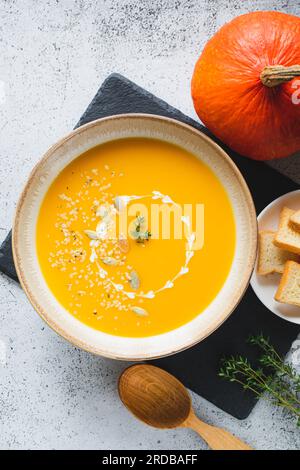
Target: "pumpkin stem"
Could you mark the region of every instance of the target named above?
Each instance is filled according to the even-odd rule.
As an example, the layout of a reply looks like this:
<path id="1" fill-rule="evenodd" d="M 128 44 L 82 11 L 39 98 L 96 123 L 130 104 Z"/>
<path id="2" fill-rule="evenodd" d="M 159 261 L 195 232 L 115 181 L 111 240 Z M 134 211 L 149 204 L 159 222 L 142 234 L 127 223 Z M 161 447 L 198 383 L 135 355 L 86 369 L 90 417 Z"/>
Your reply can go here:
<path id="1" fill-rule="evenodd" d="M 276 65 L 274 66 L 266 66 L 261 73 L 260 78 L 264 85 L 271 88 L 279 85 L 289 81 L 300 75 L 300 65 L 296 65 L 287 67 L 280 65 Z"/>

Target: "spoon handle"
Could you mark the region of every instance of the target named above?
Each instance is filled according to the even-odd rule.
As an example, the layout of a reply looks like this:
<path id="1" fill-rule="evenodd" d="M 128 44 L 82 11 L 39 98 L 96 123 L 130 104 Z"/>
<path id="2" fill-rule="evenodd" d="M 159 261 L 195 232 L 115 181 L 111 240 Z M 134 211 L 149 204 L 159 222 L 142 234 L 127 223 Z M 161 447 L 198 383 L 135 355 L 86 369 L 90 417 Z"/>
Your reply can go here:
<path id="1" fill-rule="evenodd" d="M 207 443 L 211 449 L 216 450 L 252 450 L 252 448 L 242 441 L 227 431 L 221 428 L 216 427 L 205 423 L 198 418 L 192 411 L 183 425 L 192 429 L 200 435 Z"/>

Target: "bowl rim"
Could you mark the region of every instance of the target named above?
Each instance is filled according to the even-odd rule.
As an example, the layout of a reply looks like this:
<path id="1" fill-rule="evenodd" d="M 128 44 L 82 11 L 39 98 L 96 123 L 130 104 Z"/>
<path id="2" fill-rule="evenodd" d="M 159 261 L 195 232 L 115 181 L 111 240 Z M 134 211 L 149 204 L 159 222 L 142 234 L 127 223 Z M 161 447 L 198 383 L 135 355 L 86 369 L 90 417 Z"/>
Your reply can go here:
<path id="1" fill-rule="evenodd" d="M 250 190 L 238 167 L 226 152 L 220 146 L 204 133 L 190 125 L 169 117 L 154 114 L 140 113 L 123 113 L 94 120 L 75 129 L 60 139 L 49 148 L 35 165 L 27 178 L 18 200 L 14 216 L 12 231 L 12 246 L 13 258 L 18 278 L 22 288 L 34 309 L 50 328 L 74 346 L 84 350 L 95 355 L 117 360 L 137 361 L 152 360 L 169 356 L 191 348 L 209 336 L 225 322 L 237 307 L 250 283 L 251 276 L 255 265 L 258 243 L 258 231 L 256 211 Z M 237 179 L 245 196 L 245 201 L 249 214 L 249 227 L 251 227 L 250 245 L 247 260 L 247 266 L 232 299 L 231 305 L 224 309 L 221 318 L 213 322 L 207 331 L 203 333 L 199 332 L 194 340 L 187 339 L 183 346 L 175 348 L 170 345 L 170 350 L 162 354 L 152 354 L 146 353 L 137 357 L 121 356 L 97 349 L 81 340 L 75 337 L 60 325 L 47 314 L 46 310 L 36 299 L 20 263 L 21 257 L 18 248 L 18 240 L 19 222 L 23 204 L 30 189 L 31 183 L 39 169 L 44 163 L 51 159 L 53 153 L 64 144 L 73 138 L 105 121 L 115 121 L 121 119 L 140 119 L 138 118 L 165 122 L 176 127 L 182 128 L 201 138 L 218 153 L 219 153 L 230 167 Z"/>

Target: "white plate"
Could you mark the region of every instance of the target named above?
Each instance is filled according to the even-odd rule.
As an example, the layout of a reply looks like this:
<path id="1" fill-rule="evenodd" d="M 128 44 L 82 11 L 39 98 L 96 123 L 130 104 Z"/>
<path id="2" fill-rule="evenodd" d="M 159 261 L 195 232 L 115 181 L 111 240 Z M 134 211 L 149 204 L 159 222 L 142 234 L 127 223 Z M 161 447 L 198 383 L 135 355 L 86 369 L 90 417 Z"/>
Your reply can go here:
<path id="1" fill-rule="evenodd" d="M 280 303 L 274 300 L 274 296 L 277 290 L 281 274 L 272 274 L 265 276 L 257 275 L 256 264 L 251 280 L 251 285 L 258 298 L 267 308 L 278 316 L 293 323 L 300 324 L 300 307 Z M 300 208 L 300 190 L 296 190 L 278 198 L 266 207 L 258 216 L 258 226 L 259 230 L 277 230 L 280 212 L 283 207 L 286 206 L 295 210 Z"/>

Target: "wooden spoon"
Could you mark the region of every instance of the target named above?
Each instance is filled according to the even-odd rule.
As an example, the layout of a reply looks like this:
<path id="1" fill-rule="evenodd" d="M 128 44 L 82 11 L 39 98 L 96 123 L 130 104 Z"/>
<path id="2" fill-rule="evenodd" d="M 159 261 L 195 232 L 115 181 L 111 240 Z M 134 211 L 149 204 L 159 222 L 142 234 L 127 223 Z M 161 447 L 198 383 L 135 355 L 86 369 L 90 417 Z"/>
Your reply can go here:
<path id="1" fill-rule="evenodd" d="M 133 365 L 125 370 L 120 377 L 118 386 L 120 398 L 126 407 L 139 419 L 145 423 L 154 427 L 163 429 L 167 428 L 186 427 L 193 429 L 204 439 L 211 449 L 218 450 L 252 450 L 248 445 L 232 435 L 227 431 L 217 427 L 209 425 L 201 421 L 195 414 L 192 408 L 190 395 L 182 383 L 178 381 L 175 377 L 163 370 L 157 367 L 149 365 Z"/>

